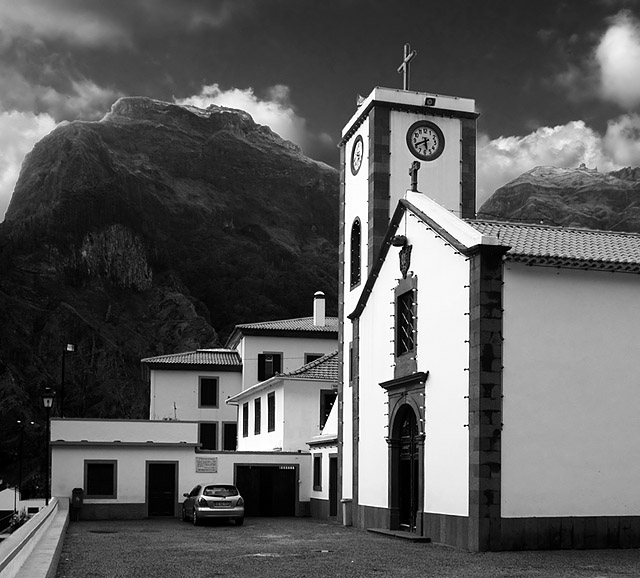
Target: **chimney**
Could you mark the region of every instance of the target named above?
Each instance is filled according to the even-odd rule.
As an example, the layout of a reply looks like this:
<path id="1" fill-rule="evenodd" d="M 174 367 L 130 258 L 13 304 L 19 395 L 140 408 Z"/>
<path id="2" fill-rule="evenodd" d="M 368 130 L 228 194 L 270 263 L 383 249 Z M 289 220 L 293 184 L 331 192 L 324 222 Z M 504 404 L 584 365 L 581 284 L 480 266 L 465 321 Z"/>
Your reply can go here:
<path id="1" fill-rule="evenodd" d="M 325 327 L 325 295 L 322 291 L 318 291 L 314 294 L 313 317 L 313 322 L 314 326 Z"/>

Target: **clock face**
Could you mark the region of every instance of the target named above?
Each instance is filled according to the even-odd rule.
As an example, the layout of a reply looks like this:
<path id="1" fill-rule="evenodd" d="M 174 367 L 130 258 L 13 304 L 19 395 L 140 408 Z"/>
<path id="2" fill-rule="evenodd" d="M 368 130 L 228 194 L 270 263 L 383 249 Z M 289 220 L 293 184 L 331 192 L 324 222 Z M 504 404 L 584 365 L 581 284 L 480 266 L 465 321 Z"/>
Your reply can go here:
<path id="1" fill-rule="evenodd" d="M 445 143 L 443 134 L 440 128 L 432 122 L 424 120 L 414 123 L 409 129 L 407 133 L 407 144 L 413 155 L 422 160 L 429 161 L 437 159 L 443 152 Z"/>
<path id="2" fill-rule="evenodd" d="M 355 140 L 352 148 L 351 161 L 351 171 L 353 175 L 356 175 L 360 169 L 363 161 L 364 147 L 362 136 L 358 135 Z"/>

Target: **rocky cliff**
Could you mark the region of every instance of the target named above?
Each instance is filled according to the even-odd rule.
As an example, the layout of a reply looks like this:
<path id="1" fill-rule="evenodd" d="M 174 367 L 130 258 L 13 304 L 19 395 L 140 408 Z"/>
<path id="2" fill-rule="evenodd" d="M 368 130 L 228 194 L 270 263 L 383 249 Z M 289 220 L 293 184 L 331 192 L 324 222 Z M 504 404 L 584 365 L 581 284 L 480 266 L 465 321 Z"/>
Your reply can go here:
<path id="1" fill-rule="evenodd" d="M 39 394 L 46 384 L 60 389 L 62 349 L 68 341 L 76 344 L 76 353 L 66 355 L 65 416 L 144 418 L 148 409 L 147 389 L 138 364 L 141 357 L 218 345 L 235 323 L 310 315 L 313 292 L 321 289 L 327 296 L 328 314 L 337 313 L 338 172 L 304 156 L 299 149 L 240 111 L 216 106 L 204 110 L 141 98 L 123 98 L 100 122 L 73 122 L 60 126 L 39 142 L 25 160 L 4 222 L 0 227 L 0 422 L 10 430 L 0 451 L 2 463 L 15 448 L 15 419 L 42 419 Z"/>
<path id="2" fill-rule="evenodd" d="M 602 173 L 584 166 L 572 169 L 543 166 L 532 169 L 497 190 L 478 211 L 478 218 L 542 223 L 552 225 L 632 232 L 640 232 L 640 168 L 628 168 L 607 173 Z"/>

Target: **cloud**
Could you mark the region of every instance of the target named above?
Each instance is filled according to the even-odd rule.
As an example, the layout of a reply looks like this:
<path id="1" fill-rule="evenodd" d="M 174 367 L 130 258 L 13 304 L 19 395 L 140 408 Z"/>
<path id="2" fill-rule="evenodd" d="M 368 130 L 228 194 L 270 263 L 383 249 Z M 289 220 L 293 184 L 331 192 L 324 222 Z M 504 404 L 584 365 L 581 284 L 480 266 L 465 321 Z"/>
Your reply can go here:
<path id="1" fill-rule="evenodd" d="M 20 2 L 0 2 L 0 34 L 5 42 L 19 38 L 26 38 L 33 42 L 45 40 L 64 40 L 72 45 L 88 47 L 105 46 L 117 46 L 129 44 L 129 33 L 125 27 L 104 11 L 97 15 L 91 2 L 85 3 L 69 0 L 56 1 L 46 0 L 20 0 Z"/>
<path id="2" fill-rule="evenodd" d="M 306 119 L 298 115 L 291 101 L 289 88 L 284 85 L 277 85 L 267 88 L 264 98 L 257 96 L 252 88 L 240 89 L 235 87 L 225 91 L 217 84 L 203 86 L 199 94 L 181 99 L 175 99 L 176 104 L 187 104 L 201 108 L 205 108 L 212 104 L 243 110 L 251 115 L 256 123 L 268 126 L 284 139 L 289 140 L 299 145 L 307 154 L 312 155 L 315 149 L 333 146 L 332 138 L 326 133 L 314 133 L 309 129 Z"/>
<path id="3" fill-rule="evenodd" d="M 55 128 L 56 122 L 52 117 L 46 114 L 38 115 L 13 111 L 0 113 L 0 215 L 3 219 L 17 180 L 24 156 L 32 149 L 35 143 Z"/>
<path id="4" fill-rule="evenodd" d="M 640 104 L 640 22 L 627 11 L 621 11 L 612 19 L 611 24 L 602 37 L 595 51 L 595 59 L 600 68 L 600 89 L 603 98 L 613 102 L 627 109 L 631 109 Z"/>
<path id="5" fill-rule="evenodd" d="M 44 79 L 31 80 L 15 68 L 0 65 L 0 109 L 7 111 L 33 112 L 37 114 L 46 113 L 53 117 L 56 121 L 81 119 L 92 120 L 101 118 L 109 109 L 111 104 L 123 94 L 119 91 L 109 88 L 101 87 L 91 80 L 80 78 L 70 78 L 68 71 L 61 70 L 56 72 L 55 86 Z"/>
<path id="6" fill-rule="evenodd" d="M 526 136 L 510 137 L 502 137 L 491 140 L 487 135 L 481 134 L 478 138 L 478 203 L 479 207 L 491 196 L 496 189 L 536 166 L 577 167 L 583 163 L 590 168 L 598 168 L 602 173 L 628 166 L 640 166 L 640 115 L 628 114 L 609 121 L 605 135 L 601 135 L 581 121 L 575 121 L 553 127 L 542 127 Z"/>

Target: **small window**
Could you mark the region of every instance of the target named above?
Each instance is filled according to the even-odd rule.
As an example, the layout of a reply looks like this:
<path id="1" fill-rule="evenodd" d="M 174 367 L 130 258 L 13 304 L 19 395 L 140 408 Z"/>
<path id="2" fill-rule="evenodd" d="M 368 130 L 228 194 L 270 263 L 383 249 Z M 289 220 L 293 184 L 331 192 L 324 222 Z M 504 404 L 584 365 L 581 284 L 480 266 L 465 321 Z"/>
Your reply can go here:
<path id="1" fill-rule="evenodd" d="M 200 378 L 199 399 L 199 407 L 218 407 L 218 378 L 202 377 Z"/>
<path id="2" fill-rule="evenodd" d="M 254 434 L 258 436 L 261 432 L 261 398 L 256 398 L 254 401 Z"/>
<path id="3" fill-rule="evenodd" d="M 242 409 L 242 427 L 243 437 L 248 437 L 249 415 L 249 406 L 248 402 L 244 402 Z"/>
<path id="4" fill-rule="evenodd" d="M 414 302 L 414 291 L 409 291 L 398 296 L 396 307 L 396 355 L 399 356 L 411 351 L 415 348 L 415 325 Z"/>
<path id="5" fill-rule="evenodd" d="M 275 431 L 275 420 L 276 422 L 275 411 L 276 408 L 275 403 L 275 392 L 270 392 L 267 397 L 268 411 L 268 431 L 270 432 Z"/>
<path id="6" fill-rule="evenodd" d="M 324 354 L 310 353 L 305 353 L 305 364 L 311 363 L 311 362 L 323 357 Z"/>
<path id="7" fill-rule="evenodd" d="M 321 390 L 320 395 L 320 429 L 323 429 L 329 416 L 334 403 L 337 396 L 337 391 L 333 390 Z"/>
<path id="8" fill-rule="evenodd" d="M 204 422 L 199 424 L 199 441 L 203 450 L 217 450 L 217 437 L 218 431 L 216 422 Z"/>
<path id="9" fill-rule="evenodd" d="M 350 242 L 350 284 L 352 288 L 358 285 L 361 279 L 361 224 L 359 219 L 357 219 L 352 223 Z"/>
<path id="10" fill-rule="evenodd" d="M 313 490 L 317 491 L 322 490 L 322 454 L 315 454 L 313 460 Z"/>
<path id="11" fill-rule="evenodd" d="M 115 499 L 117 496 L 116 487 L 117 461 L 99 461 L 87 460 L 85 463 L 85 494 L 87 498 Z"/>
<path id="12" fill-rule="evenodd" d="M 281 372 L 282 364 L 282 355 L 279 353 L 263 353 L 258 355 L 258 380 L 263 381 L 268 379 Z"/>
<path id="13" fill-rule="evenodd" d="M 223 424 L 223 450 L 228 451 L 235 451 L 237 448 L 237 424 L 229 422 Z"/>

